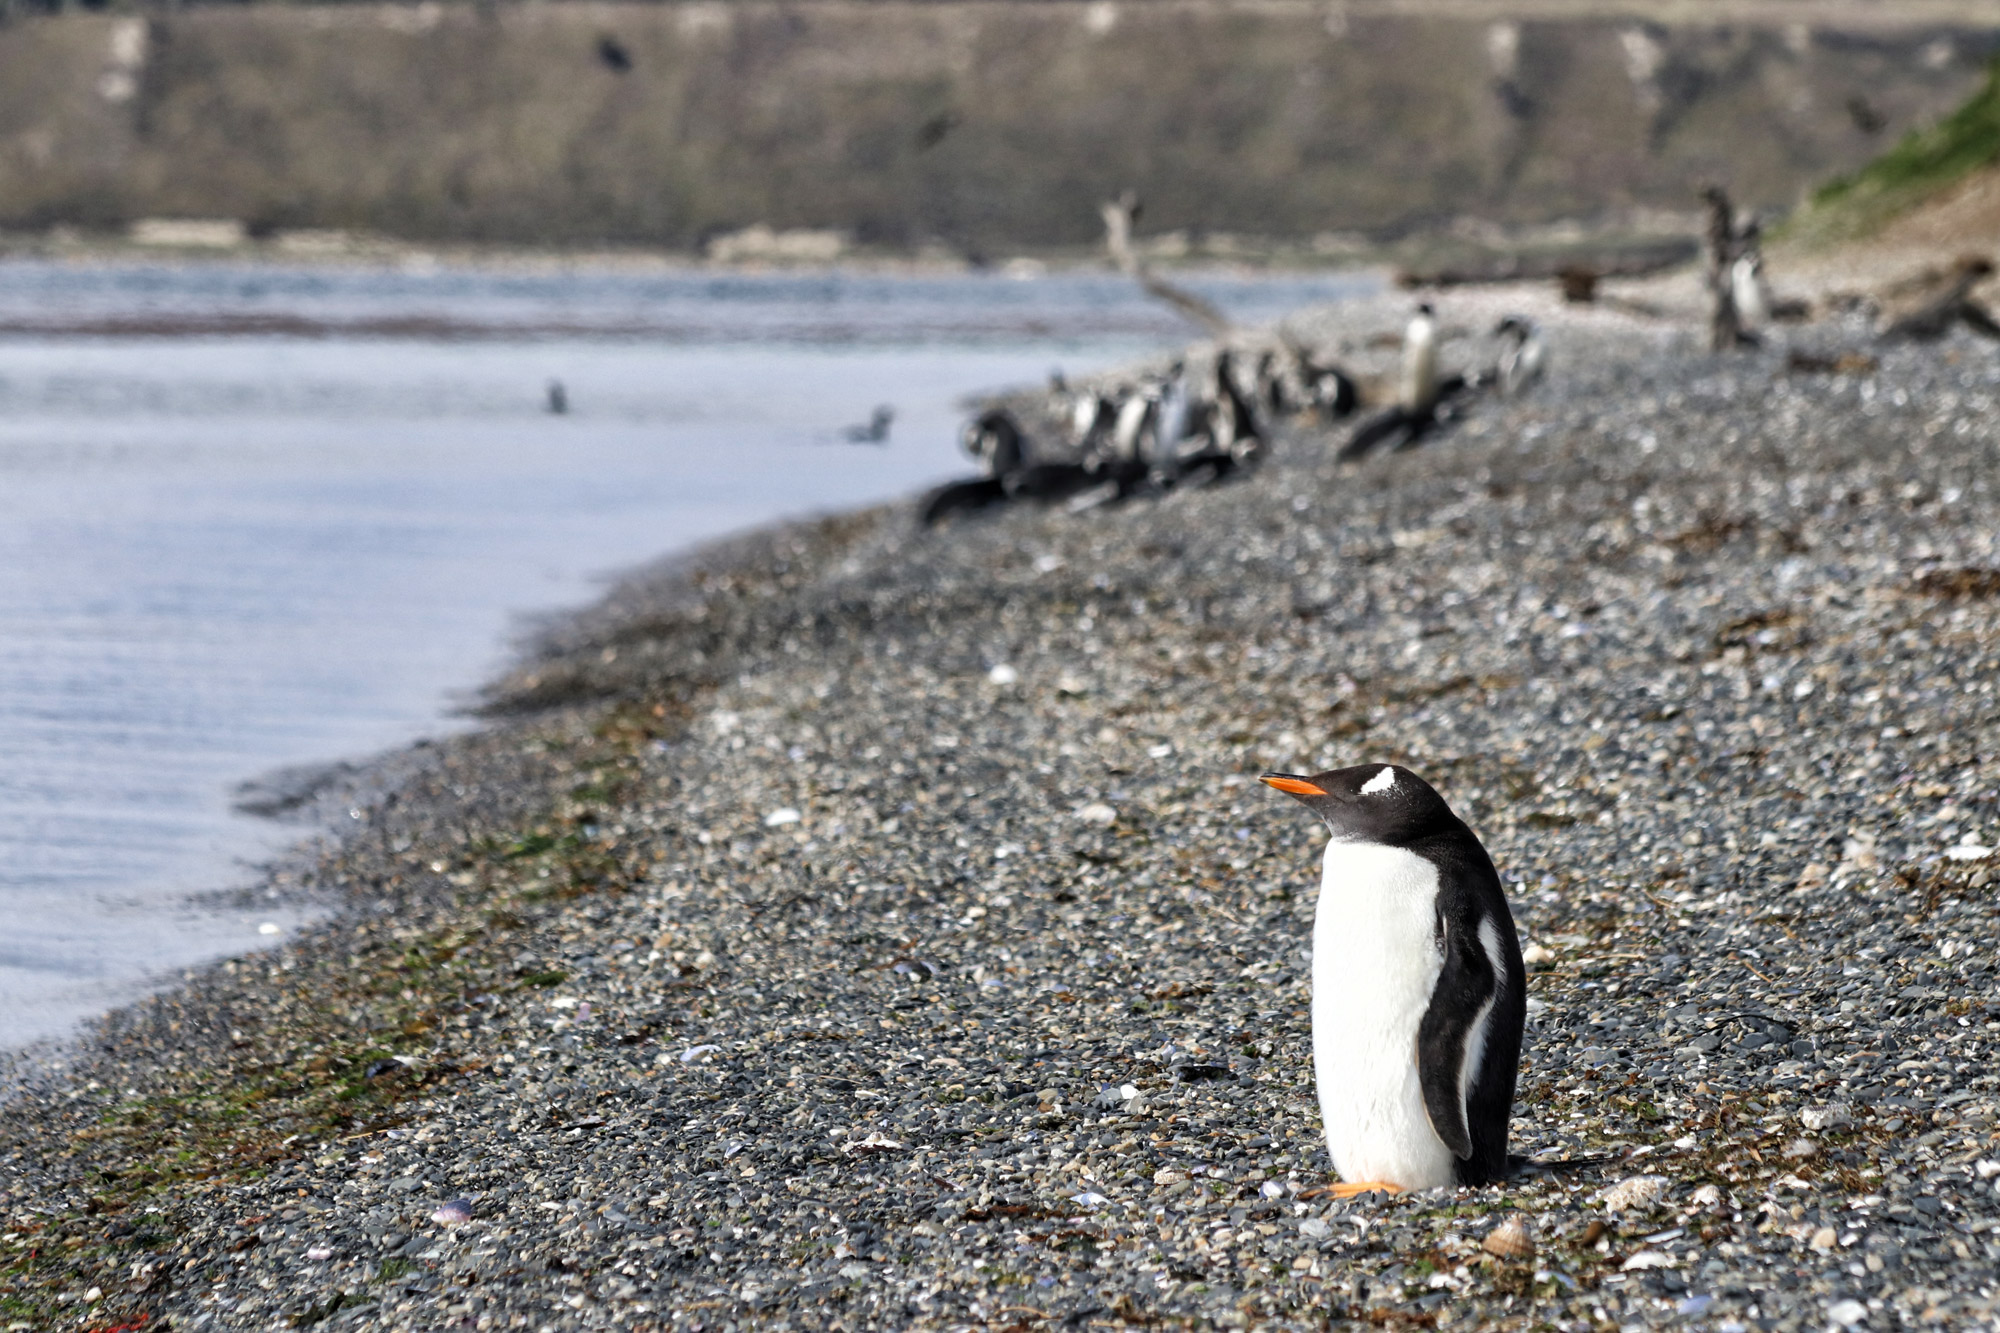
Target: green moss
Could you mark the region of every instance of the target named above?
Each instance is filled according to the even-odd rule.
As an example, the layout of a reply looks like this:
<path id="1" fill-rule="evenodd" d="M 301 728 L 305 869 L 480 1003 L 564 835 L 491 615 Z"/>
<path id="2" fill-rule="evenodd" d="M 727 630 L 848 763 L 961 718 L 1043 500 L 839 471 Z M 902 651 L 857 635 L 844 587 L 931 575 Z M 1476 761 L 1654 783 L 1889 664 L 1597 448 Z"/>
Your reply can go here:
<path id="1" fill-rule="evenodd" d="M 1981 89 L 1953 114 L 1929 128 L 1911 131 L 1895 146 L 1858 171 L 1827 183 L 1815 193 L 1805 210 L 1785 229 L 1788 239 L 1817 243 L 1859 238 L 1878 231 L 1891 220 L 1984 167 L 2000 161 L 2000 60 L 1995 60 Z"/>

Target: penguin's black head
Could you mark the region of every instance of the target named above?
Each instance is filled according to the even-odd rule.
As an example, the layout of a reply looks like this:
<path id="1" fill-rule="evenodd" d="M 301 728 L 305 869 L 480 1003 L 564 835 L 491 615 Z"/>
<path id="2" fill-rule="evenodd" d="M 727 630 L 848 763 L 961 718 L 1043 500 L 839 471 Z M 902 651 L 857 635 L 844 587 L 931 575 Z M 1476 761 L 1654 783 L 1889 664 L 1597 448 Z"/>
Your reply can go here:
<path id="1" fill-rule="evenodd" d="M 1335 838 L 1344 841 L 1400 846 L 1455 826 L 1458 822 L 1441 796 L 1424 780 L 1400 765 L 1373 764 L 1328 771 L 1307 776 L 1266 772 L 1259 780 L 1298 799 L 1326 823 Z"/>

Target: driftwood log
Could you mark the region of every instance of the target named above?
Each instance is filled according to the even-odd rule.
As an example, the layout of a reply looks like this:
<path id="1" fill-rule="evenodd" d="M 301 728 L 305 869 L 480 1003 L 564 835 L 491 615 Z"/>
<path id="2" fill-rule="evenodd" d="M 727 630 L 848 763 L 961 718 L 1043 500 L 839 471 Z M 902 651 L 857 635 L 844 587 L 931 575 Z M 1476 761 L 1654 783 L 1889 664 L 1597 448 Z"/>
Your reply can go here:
<path id="1" fill-rule="evenodd" d="M 1944 276 L 1924 285 L 1933 288 L 1899 312 L 1887 312 L 1880 333 L 1885 339 L 1931 341 L 1944 337 L 1955 324 L 1962 323 L 1984 336 L 2000 339 L 2000 326 L 1989 311 L 1972 299 L 1972 290 L 1995 271 L 1993 261 L 1982 255 L 1963 255 Z"/>

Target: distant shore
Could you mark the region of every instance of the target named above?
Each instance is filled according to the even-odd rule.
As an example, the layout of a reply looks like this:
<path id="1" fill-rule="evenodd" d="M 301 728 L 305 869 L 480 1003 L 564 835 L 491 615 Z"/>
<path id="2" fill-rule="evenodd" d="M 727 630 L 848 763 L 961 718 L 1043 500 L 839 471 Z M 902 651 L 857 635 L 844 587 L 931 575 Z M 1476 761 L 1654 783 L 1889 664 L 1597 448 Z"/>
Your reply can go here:
<path id="1" fill-rule="evenodd" d="M 1342 468 L 1327 429 L 1294 428 L 1246 482 L 1086 515 L 1026 511 L 922 534 L 902 504 L 766 532 L 618 586 L 490 689 L 488 728 L 441 745 L 306 876 L 352 905 L 339 919 L 106 1021 L 68 1071 L 15 1098 L 0 1136 L 1 1290 L 30 1328 L 107 1327 L 145 1316 L 188 1328 L 599 1328 L 1324 1327 L 1329 1317 L 1381 1324 L 1710 1321 L 1778 1328 L 1981 1316 L 2000 1241 L 1992 984 L 2000 737 L 2000 603 L 1976 572 L 2000 569 L 2000 376 L 1983 344 L 1877 348 L 1854 318 L 1778 330 L 1764 350 L 1711 358 L 1679 287 L 1648 294 L 1662 318 L 1559 307 L 1545 290 L 1485 289 L 1446 297 L 1447 358 L 1474 358 L 1496 313 L 1524 308 L 1551 329 L 1551 380 L 1527 399 L 1479 402 L 1453 433 L 1414 452 Z M 1255 771 L 1394 757 L 1429 775 L 1488 843 L 1538 959 L 1515 1150 L 1603 1163 L 1481 1190 L 1339 1204 L 1327 1199 L 1304 1008 L 1316 834 L 1249 779 Z M 1404 301 L 1391 296 L 1314 320 L 1307 332 L 1383 369 Z M 1531 1263 L 1484 1254 L 1484 1233 L 1517 1213 L 1540 1246 Z M 1798 370 L 1789 351 L 1875 357 L 1869 369 Z"/>

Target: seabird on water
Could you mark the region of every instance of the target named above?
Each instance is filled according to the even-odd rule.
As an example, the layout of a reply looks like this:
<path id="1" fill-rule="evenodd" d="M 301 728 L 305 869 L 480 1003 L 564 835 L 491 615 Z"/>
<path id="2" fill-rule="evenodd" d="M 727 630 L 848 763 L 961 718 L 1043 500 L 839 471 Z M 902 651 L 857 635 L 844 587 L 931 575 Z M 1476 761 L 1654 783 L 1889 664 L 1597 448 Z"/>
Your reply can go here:
<path id="1" fill-rule="evenodd" d="M 895 413 L 891 405 L 878 405 L 871 414 L 870 420 L 866 424 L 848 426 L 841 431 L 842 438 L 850 443 L 887 444 Z"/>

